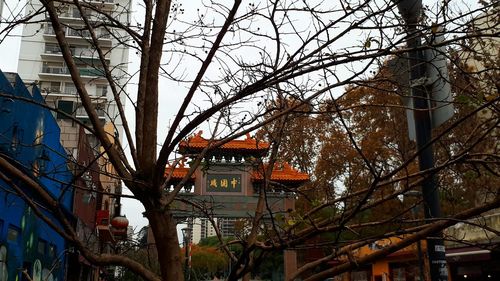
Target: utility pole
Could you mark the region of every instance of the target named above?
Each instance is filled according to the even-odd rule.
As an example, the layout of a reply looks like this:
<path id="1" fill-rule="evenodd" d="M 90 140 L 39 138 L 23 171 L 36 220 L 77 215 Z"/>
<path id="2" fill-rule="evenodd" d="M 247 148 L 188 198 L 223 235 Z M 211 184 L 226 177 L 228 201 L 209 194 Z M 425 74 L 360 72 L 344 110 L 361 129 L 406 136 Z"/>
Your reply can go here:
<path id="1" fill-rule="evenodd" d="M 415 128 L 417 148 L 420 152 L 418 156 L 420 172 L 434 168 L 433 149 L 430 143 L 431 139 L 432 124 L 429 103 L 429 99 L 426 78 L 426 61 L 424 53 L 422 49 L 421 35 L 418 28 L 418 24 L 422 8 L 422 0 L 394 0 L 397 4 L 400 13 L 403 17 L 406 23 L 408 39 L 407 37 L 407 44 L 409 49 L 408 57 L 410 72 L 410 81 L 411 95 L 413 99 Z M 442 232 L 434 233 L 434 237 L 427 237 L 427 251 L 429 262 L 431 281 L 448 281 L 448 275 L 445 256 L 445 249 L 443 239 Z M 422 184 L 422 193 L 424 204 L 424 212 L 426 220 L 430 220 L 441 217 L 441 211 L 436 179 L 434 173 L 430 173 L 426 175 Z"/>

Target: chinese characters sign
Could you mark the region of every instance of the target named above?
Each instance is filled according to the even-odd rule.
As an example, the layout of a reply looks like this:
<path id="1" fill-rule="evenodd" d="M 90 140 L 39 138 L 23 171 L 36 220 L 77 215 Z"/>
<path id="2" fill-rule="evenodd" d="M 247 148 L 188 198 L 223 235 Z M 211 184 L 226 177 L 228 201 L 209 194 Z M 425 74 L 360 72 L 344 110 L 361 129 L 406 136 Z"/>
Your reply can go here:
<path id="1" fill-rule="evenodd" d="M 235 174 L 207 174 L 207 183 L 206 192 L 242 192 L 241 179 L 241 175 Z"/>

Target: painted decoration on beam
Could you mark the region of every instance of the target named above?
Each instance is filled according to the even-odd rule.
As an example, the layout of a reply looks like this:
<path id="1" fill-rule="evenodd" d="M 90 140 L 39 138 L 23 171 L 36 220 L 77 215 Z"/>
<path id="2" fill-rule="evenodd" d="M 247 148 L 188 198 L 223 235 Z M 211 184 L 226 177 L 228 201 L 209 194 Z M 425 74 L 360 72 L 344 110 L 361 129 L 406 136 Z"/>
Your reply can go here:
<path id="1" fill-rule="evenodd" d="M 242 192 L 241 178 L 241 174 L 207 174 L 207 180 L 206 191 L 209 192 Z"/>

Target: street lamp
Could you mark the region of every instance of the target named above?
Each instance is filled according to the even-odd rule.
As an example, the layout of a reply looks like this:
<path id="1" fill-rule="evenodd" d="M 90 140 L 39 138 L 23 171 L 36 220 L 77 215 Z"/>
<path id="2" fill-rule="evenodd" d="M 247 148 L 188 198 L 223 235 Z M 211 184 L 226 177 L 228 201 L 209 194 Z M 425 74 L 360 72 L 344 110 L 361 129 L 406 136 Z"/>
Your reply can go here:
<path id="1" fill-rule="evenodd" d="M 185 251 L 185 255 L 184 274 L 184 278 L 186 281 L 190 280 L 190 252 L 191 228 L 187 227 L 180 229 L 182 230 L 183 238 L 183 243 Z"/>
<path id="2" fill-rule="evenodd" d="M 417 26 L 422 10 L 422 0 L 393 0 L 397 5 L 400 12 L 406 23 L 408 37 L 407 42 L 409 50 L 408 57 L 410 72 L 410 79 L 411 95 L 413 99 L 414 108 L 413 112 L 417 146 L 420 171 L 431 170 L 434 166 L 433 151 L 431 141 L 432 122 L 429 112 L 429 107 L 426 84 L 426 62 L 424 53 L 421 49 L 422 45 L 420 31 Z M 444 243 L 442 237 L 442 233 L 438 232 L 432 237 L 427 237 L 427 251 L 429 260 L 430 276 L 432 281 L 448 281 L 448 275 L 446 264 Z M 427 174 L 422 183 L 422 195 L 424 203 L 424 212 L 426 220 L 441 217 L 440 205 L 436 179 L 434 173 Z"/>
<path id="3" fill-rule="evenodd" d="M 417 240 L 417 254 L 418 258 L 419 274 L 420 281 L 424 281 L 425 280 L 424 275 L 424 266 L 423 262 L 422 251 L 421 240 Z M 409 198 L 413 197 L 418 199 L 422 197 L 422 193 L 419 191 L 415 190 L 411 190 L 404 193 L 404 198 Z M 411 211 L 413 219 L 417 219 L 420 208 L 420 201 L 417 205 L 417 203 L 412 207 Z"/>
<path id="4" fill-rule="evenodd" d="M 400 1 L 396 0 L 393 2 L 396 2 L 400 13 L 405 20 L 407 24 L 416 24 L 420 18 L 420 14 L 422 10 L 422 1 L 420 0 L 402 0 Z"/>

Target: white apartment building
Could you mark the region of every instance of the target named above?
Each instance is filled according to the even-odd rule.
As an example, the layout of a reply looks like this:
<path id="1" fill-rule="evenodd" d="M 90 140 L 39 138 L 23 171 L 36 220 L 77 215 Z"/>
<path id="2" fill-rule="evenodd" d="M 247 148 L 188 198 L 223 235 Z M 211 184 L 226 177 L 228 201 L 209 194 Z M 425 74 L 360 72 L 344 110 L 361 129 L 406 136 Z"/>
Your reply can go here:
<path id="1" fill-rule="evenodd" d="M 191 242 L 197 245 L 200 241 L 202 239 L 213 236 L 216 236 L 215 228 L 212 225 L 210 221 L 206 218 L 194 218 L 191 227 L 192 227 L 191 232 Z"/>
<path id="2" fill-rule="evenodd" d="M 128 47 L 124 44 L 119 44 L 129 39 L 123 31 L 108 26 L 109 20 L 104 13 L 126 25 L 130 22 L 131 0 L 85 0 L 79 2 L 88 7 L 81 12 L 70 2 L 61 3 L 55 2 L 58 8 L 60 20 L 64 27 L 67 40 L 85 86 L 104 125 L 105 131 L 122 139 L 122 124 L 115 101 L 107 80 L 104 76 L 103 66 L 96 50 L 96 45 L 104 52 L 106 63 L 111 71 L 116 88 L 120 91 L 120 100 L 124 106 L 126 98 L 125 85 L 129 78 L 127 73 L 128 61 Z M 30 23 L 24 25 L 21 43 L 18 66 L 18 73 L 26 83 L 34 83 L 40 88 L 47 104 L 68 114 L 74 118 L 59 113 L 54 113 L 61 130 L 61 142 L 70 157 L 77 159 L 79 126 L 73 118 L 85 123 L 89 122 L 87 114 L 82 106 L 57 42 L 52 26 L 45 13 L 34 16 Z M 112 165 L 104 158 L 100 158 L 98 162 L 101 171 L 100 180 L 104 191 L 121 193 L 120 181 L 112 175 L 116 174 Z M 114 198 L 104 194 L 100 209 L 109 211 L 111 216 L 115 215 L 115 209 L 120 202 Z M 41 8 L 40 0 L 28 0 L 25 13 L 29 15 Z M 82 13 L 94 27 L 97 38 L 97 43 L 93 43 L 89 31 L 85 29 Z M 87 135 L 90 144 L 97 151 L 103 151 L 95 137 Z M 93 5 L 93 9 L 88 9 L 89 5 Z"/>
<path id="3" fill-rule="evenodd" d="M 191 236 L 191 243 L 197 244 L 203 239 L 217 235 L 215 229 L 209 219 L 205 218 L 193 218 L 191 223 L 188 223 L 188 227 L 192 229 L 190 230 Z M 234 237 L 236 234 L 236 225 L 237 221 L 241 221 L 241 219 L 235 218 L 217 218 L 213 218 L 218 227 L 220 232 L 221 236 L 225 238 L 230 237 Z"/>
<path id="4" fill-rule="evenodd" d="M 74 86 L 58 45 L 52 26 L 47 19 L 48 15 L 41 14 L 34 17 L 31 24 L 24 25 L 19 57 L 18 74 L 28 83 L 36 83 L 42 91 L 47 103 L 69 114 L 83 122 L 87 122 L 87 115 L 80 102 Z M 66 37 L 86 88 L 93 100 L 99 115 L 103 122 L 115 124 L 116 128 L 113 133 L 121 134 L 122 123 L 118 116 L 118 111 L 107 80 L 104 76 L 103 66 L 96 51 L 96 45 L 92 42 L 89 31 L 83 28 L 84 23 L 79 9 L 67 3 L 57 3 L 61 22 L 65 27 Z M 93 5 L 96 9 L 85 9 L 84 13 L 91 23 L 96 24 L 95 31 L 98 38 L 98 44 L 105 55 L 106 62 L 109 66 L 119 89 L 127 83 L 128 48 L 118 42 L 128 39 L 122 31 L 105 26 L 108 21 L 103 13 L 109 13 L 116 19 L 125 24 L 129 23 L 131 0 L 87 0 L 80 3 L 87 5 Z M 61 142 L 69 154 L 75 156 L 78 137 L 78 126 L 73 120 L 62 114 L 55 114 L 61 129 Z M 29 0 L 26 10 L 26 14 L 32 13 L 40 8 L 42 4 L 37 0 Z M 125 92 L 120 94 L 123 105 L 125 102 Z"/>

